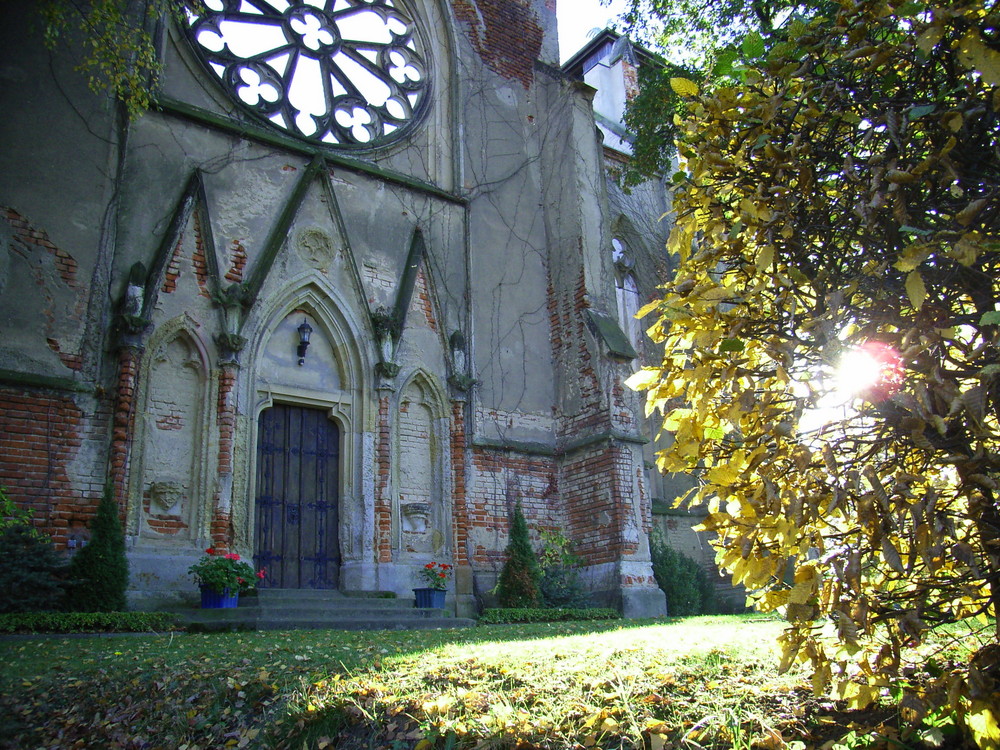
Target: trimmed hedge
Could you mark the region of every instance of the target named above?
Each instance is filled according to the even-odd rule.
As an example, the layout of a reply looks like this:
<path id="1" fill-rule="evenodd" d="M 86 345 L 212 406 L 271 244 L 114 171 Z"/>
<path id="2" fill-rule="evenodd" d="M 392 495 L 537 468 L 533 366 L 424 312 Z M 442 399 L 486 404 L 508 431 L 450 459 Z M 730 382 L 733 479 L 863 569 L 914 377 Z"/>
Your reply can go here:
<path id="1" fill-rule="evenodd" d="M 0 614 L 0 633 L 68 633 L 91 632 L 139 632 L 172 630 L 175 626 L 175 616 L 165 612 L 24 612 Z"/>
<path id="2" fill-rule="evenodd" d="M 504 624 L 594 620 L 610 620 L 621 619 L 621 614 L 615 609 L 603 608 L 490 608 L 483 611 L 478 620 L 480 624 Z"/>

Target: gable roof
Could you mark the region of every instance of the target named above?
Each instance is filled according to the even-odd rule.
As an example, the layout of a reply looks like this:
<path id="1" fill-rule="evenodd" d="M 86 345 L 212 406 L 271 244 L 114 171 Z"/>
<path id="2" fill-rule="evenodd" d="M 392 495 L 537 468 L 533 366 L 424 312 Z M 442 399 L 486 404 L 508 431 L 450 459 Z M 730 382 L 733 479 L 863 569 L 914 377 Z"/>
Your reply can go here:
<path id="1" fill-rule="evenodd" d="M 561 66 L 562 72 L 568 76 L 582 80 L 585 73 L 594 65 L 608 57 L 611 63 L 623 57 L 633 64 L 638 66 L 647 65 L 663 66 L 664 62 L 660 56 L 641 46 L 635 44 L 628 37 L 617 32 L 610 28 L 605 28 L 596 35 Z"/>

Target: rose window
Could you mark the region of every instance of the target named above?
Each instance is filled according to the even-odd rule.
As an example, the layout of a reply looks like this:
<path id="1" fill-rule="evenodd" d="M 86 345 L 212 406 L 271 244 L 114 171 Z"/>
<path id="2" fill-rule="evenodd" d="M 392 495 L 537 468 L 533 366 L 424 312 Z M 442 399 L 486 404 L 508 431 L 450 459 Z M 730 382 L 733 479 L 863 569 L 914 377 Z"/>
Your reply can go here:
<path id="1" fill-rule="evenodd" d="M 250 111 L 298 137 L 346 147 L 376 146 L 402 136 L 420 115 L 426 102 L 429 86 L 424 51 L 413 20 L 395 0 L 204 0 L 204 12 L 188 14 L 189 32 L 200 57 L 234 99 Z"/>

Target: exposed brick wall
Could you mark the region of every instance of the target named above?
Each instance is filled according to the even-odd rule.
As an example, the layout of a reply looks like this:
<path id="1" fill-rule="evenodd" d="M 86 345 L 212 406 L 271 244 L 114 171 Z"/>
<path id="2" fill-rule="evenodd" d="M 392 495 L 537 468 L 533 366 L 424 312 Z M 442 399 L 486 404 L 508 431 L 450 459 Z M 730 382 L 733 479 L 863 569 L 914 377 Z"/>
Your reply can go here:
<path id="1" fill-rule="evenodd" d="M 638 70 L 637 66 L 622 58 L 622 73 L 626 94 L 627 101 L 631 101 L 639 94 L 638 74 Z"/>
<path id="2" fill-rule="evenodd" d="M 571 290 L 556 290 L 550 277 L 548 288 L 548 306 L 553 354 L 564 372 L 580 373 L 575 376 L 580 395 L 581 406 L 575 414 L 563 415 L 559 421 L 559 438 L 564 441 L 572 439 L 577 436 L 610 428 L 610 418 L 603 404 L 603 392 L 588 343 L 590 335 L 586 330 L 585 317 L 586 311 L 590 306 L 582 266 L 575 287 Z"/>
<path id="3" fill-rule="evenodd" d="M 45 231 L 37 229 L 30 224 L 27 219 L 11 207 L 4 207 L 3 211 L 14 232 L 15 237 L 25 245 L 39 247 L 54 256 L 55 262 L 55 267 L 64 283 L 69 287 L 75 289 L 79 288 L 77 277 L 78 264 L 70 254 L 54 245 Z"/>
<path id="4" fill-rule="evenodd" d="M 217 467 L 219 474 L 228 474 L 233 472 L 233 445 L 236 421 L 236 409 L 234 401 L 234 389 L 238 372 L 237 366 L 233 364 L 224 364 L 220 367 L 217 404 L 217 414 L 219 437 L 219 450 Z"/>
<path id="5" fill-rule="evenodd" d="M 213 548 L 218 552 L 226 553 L 230 551 L 234 540 L 234 531 L 232 527 L 231 518 L 230 514 L 221 511 L 217 507 L 214 512 L 210 527 L 210 532 Z"/>
<path id="6" fill-rule="evenodd" d="M 195 275 L 199 288 L 199 293 L 202 297 L 209 298 L 210 296 L 207 284 L 208 284 L 209 272 L 203 236 L 202 235 L 199 212 L 195 211 L 194 216 L 195 240 L 195 246 L 192 259 Z M 210 252 L 214 252 L 214 248 L 210 248 Z"/>
<path id="7" fill-rule="evenodd" d="M 132 442 L 137 378 L 142 355 L 141 350 L 133 347 L 123 347 L 119 353 L 118 376 L 112 420 L 112 437 L 110 461 L 111 476 L 114 488 L 115 498 L 121 508 L 125 508 L 125 484 Z"/>
<path id="8" fill-rule="evenodd" d="M 181 273 L 181 266 L 183 239 L 183 233 L 181 233 L 172 251 L 171 256 L 165 271 L 163 283 L 161 287 L 161 291 L 166 294 L 173 293 L 177 288 L 177 283 Z"/>
<path id="9" fill-rule="evenodd" d="M 46 343 L 53 352 L 57 354 L 64 365 L 70 369 L 78 372 L 83 369 L 83 357 L 79 354 L 66 353 L 61 351 L 60 343 L 55 338 L 46 338 Z"/>
<path id="10" fill-rule="evenodd" d="M 469 521 L 466 503 L 466 451 L 465 403 L 461 401 L 453 401 L 452 406 L 450 442 L 450 450 L 452 481 L 452 503 L 453 507 L 452 524 L 452 535 L 454 546 L 454 563 L 470 563 L 469 536 Z"/>
<path id="11" fill-rule="evenodd" d="M 244 271 L 248 258 L 248 256 L 245 248 L 239 240 L 233 240 L 230 252 L 230 266 L 224 278 L 229 282 L 240 283 L 243 281 Z"/>
<path id="12" fill-rule="evenodd" d="M 427 280 L 422 269 L 418 271 L 415 283 L 415 292 L 413 301 L 410 306 L 417 305 L 426 320 L 426 325 L 434 332 L 438 332 L 438 325 L 428 287 Z"/>
<path id="13" fill-rule="evenodd" d="M 375 292 L 382 298 L 389 296 L 395 288 L 396 280 L 391 269 L 371 261 L 366 261 L 362 267 L 362 274 L 365 284 L 365 288 L 371 292 Z M 369 293 L 367 300 L 370 305 L 376 303 L 376 294 Z"/>
<path id="14" fill-rule="evenodd" d="M 379 562 L 392 562 L 391 541 L 391 499 L 389 495 L 391 462 L 390 396 L 384 392 L 379 398 L 378 433 L 376 447 L 376 476 L 375 499 L 376 542 L 377 558 Z"/>
<path id="15" fill-rule="evenodd" d="M 611 400 L 612 412 L 610 416 L 612 426 L 619 431 L 630 433 L 635 432 L 637 428 L 635 414 L 626 401 L 627 395 L 622 378 L 616 378 L 611 389 Z"/>
<path id="16" fill-rule="evenodd" d="M 186 257 L 184 249 L 184 233 L 180 235 L 174 247 L 169 261 L 166 267 L 161 291 L 167 295 L 176 291 L 180 277 L 186 265 L 185 261 L 189 262 L 199 288 L 199 295 L 205 298 L 210 298 L 210 293 L 208 287 L 209 271 L 207 261 L 206 250 L 199 216 L 196 211 L 194 217 L 194 247 L 191 252 L 190 259 Z M 245 251 L 240 269 L 246 261 Z M 207 251 L 214 252 L 214 248 Z"/>
<path id="17" fill-rule="evenodd" d="M 547 456 L 530 456 L 493 448 L 473 447 L 472 462 L 476 480 L 469 494 L 469 529 L 478 529 L 493 533 L 499 532 L 499 546 L 495 549 L 478 541 L 470 551 L 473 565 L 491 571 L 503 562 L 506 543 L 505 538 L 509 528 L 510 513 L 517 501 L 521 502 L 523 512 L 532 530 L 551 530 L 562 528 L 563 515 L 558 501 L 559 491 L 557 459 Z"/>
<path id="18" fill-rule="evenodd" d="M 566 502 L 569 536 L 574 542 L 575 551 L 592 564 L 611 562 L 617 558 L 620 550 L 620 537 L 617 530 L 621 515 L 614 494 L 617 479 L 614 452 L 605 444 L 577 452 L 563 463 L 561 474 L 561 488 Z"/>
<path id="19" fill-rule="evenodd" d="M 233 471 L 233 451 L 236 422 L 236 411 L 234 390 L 238 373 L 238 366 L 231 363 L 225 363 L 220 367 L 218 387 L 218 397 L 216 402 L 219 441 L 217 465 L 217 476 L 231 475 Z M 214 509 L 210 530 L 213 546 L 217 551 L 228 552 L 233 543 L 234 535 L 230 513 L 222 511 L 219 506 L 219 496 L 216 492 L 213 505 Z"/>
<path id="20" fill-rule="evenodd" d="M 641 465 L 636 463 L 631 446 L 606 439 L 578 450 L 571 450 L 575 441 L 614 432 L 634 433 L 637 426 L 620 377 L 613 363 L 596 361 L 602 356 L 586 326 L 586 314 L 590 304 L 582 265 L 572 287 L 567 284 L 557 287 L 550 273 L 548 310 L 550 317 L 553 352 L 561 372 L 577 373 L 578 409 L 560 416 L 557 428 L 558 445 L 572 451 L 559 462 L 559 490 L 566 508 L 566 530 L 577 551 L 590 564 L 613 562 L 638 551 L 634 533 L 624 534 L 626 526 L 635 531 L 635 502 L 640 503 L 640 513 L 649 513 L 642 506 L 643 498 L 632 498 L 633 486 L 642 486 Z M 643 585 L 647 582 L 632 581 L 627 585 Z"/>
<path id="21" fill-rule="evenodd" d="M 88 476 L 71 476 L 72 465 L 83 447 L 89 443 L 97 456 L 106 430 L 108 410 L 102 407 L 95 414 L 86 414 L 76 403 L 73 396 L 39 389 L 0 385 L 0 483 L 17 505 L 32 512 L 35 525 L 50 534 L 58 548 L 63 548 L 70 534 L 82 534 L 92 518 L 103 489 L 103 476 L 93 473 Z M 86 468 L 92 472 L 101 472 L 101 462 L 93 461 Z"/>
<path id="22" fill-rule="evenodd" d="M 15 209 L 8 207 L 0 207 L 0 214 L 6 218 L 12 230 L 15 240 L 28 249 L 38 249 L 52 257 L 51 271 L 47 265 L 32 263 L 31 272 L 39 293 L 46 300 L 42 311 L 46 320 L 46 343 L 68 369 L 79 372 L 83 370 L 83 358 L 79 352 L 68 352 L 63 350 L 64 344 L 56 336 L 62 327 L 58 318 L 56 300 L 48 284 L 57 276 L 67 288 L 76 293 L 76 301 L 71 314 L 73 324 L 82 324 L 87 301 L 78 277 L 78 264 L 70 254 L 53 243 L 46 232 L 35 227 Z M 16 248 L 12 248 L 15 253 L 20 251 Z"/>
<path id="23" fill-rule="evenodd" d="M 468 27 L 468 36 L 473 46 L 488 68 L 505 78 L 520 81 L 527 89 L 533 81 L 534 67 L 542 47 L 544 32 L 529 0 L 452 0 L 452 5 L 456 18 Z"/>

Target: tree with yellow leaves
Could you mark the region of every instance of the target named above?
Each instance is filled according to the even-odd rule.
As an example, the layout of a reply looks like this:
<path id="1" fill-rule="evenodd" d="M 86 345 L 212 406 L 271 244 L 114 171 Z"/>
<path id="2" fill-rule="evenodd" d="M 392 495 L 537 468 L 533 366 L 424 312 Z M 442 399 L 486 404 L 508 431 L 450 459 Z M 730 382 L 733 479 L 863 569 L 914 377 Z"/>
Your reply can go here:
<path id="1" fill-rule="evenodd" d="M 668 247 L 680 259 L 676 278 L 645 311 L 651 336 L 665 348 L 661 365 L 640 370 L 629 382 L 647 393 L 647 411 L 660 411 L 673 442 L 657 456 L 661 471 L 694 473 L 699 486 L 679 503 L 705 503 L 710 511 L 703 527 L 717 534 L 718 562 L 764 611 L 780 611 L 790 624 L 782 639 L 784 668 L 807 661 L 817 693 L 831 690 L 854 706 L 865 706 L 887 688 L 902 689 L 905 715 L 915 719 L 945 707 L 982 747 L 1000 747 L 1000 625 L 1000 297 L 1000 13 L 996 4 L 967 0 L 936 4 L 898 0 L 847 0 L 789 17 L 714 85 L 677 76 L 670 83 L 684 108 L 674 121 L 682 169 L 674 176 L 676 221 Z M 920 648 L 929 630 L 955 628 L 974 648 L 967 662 L 925 670 Z"/>

